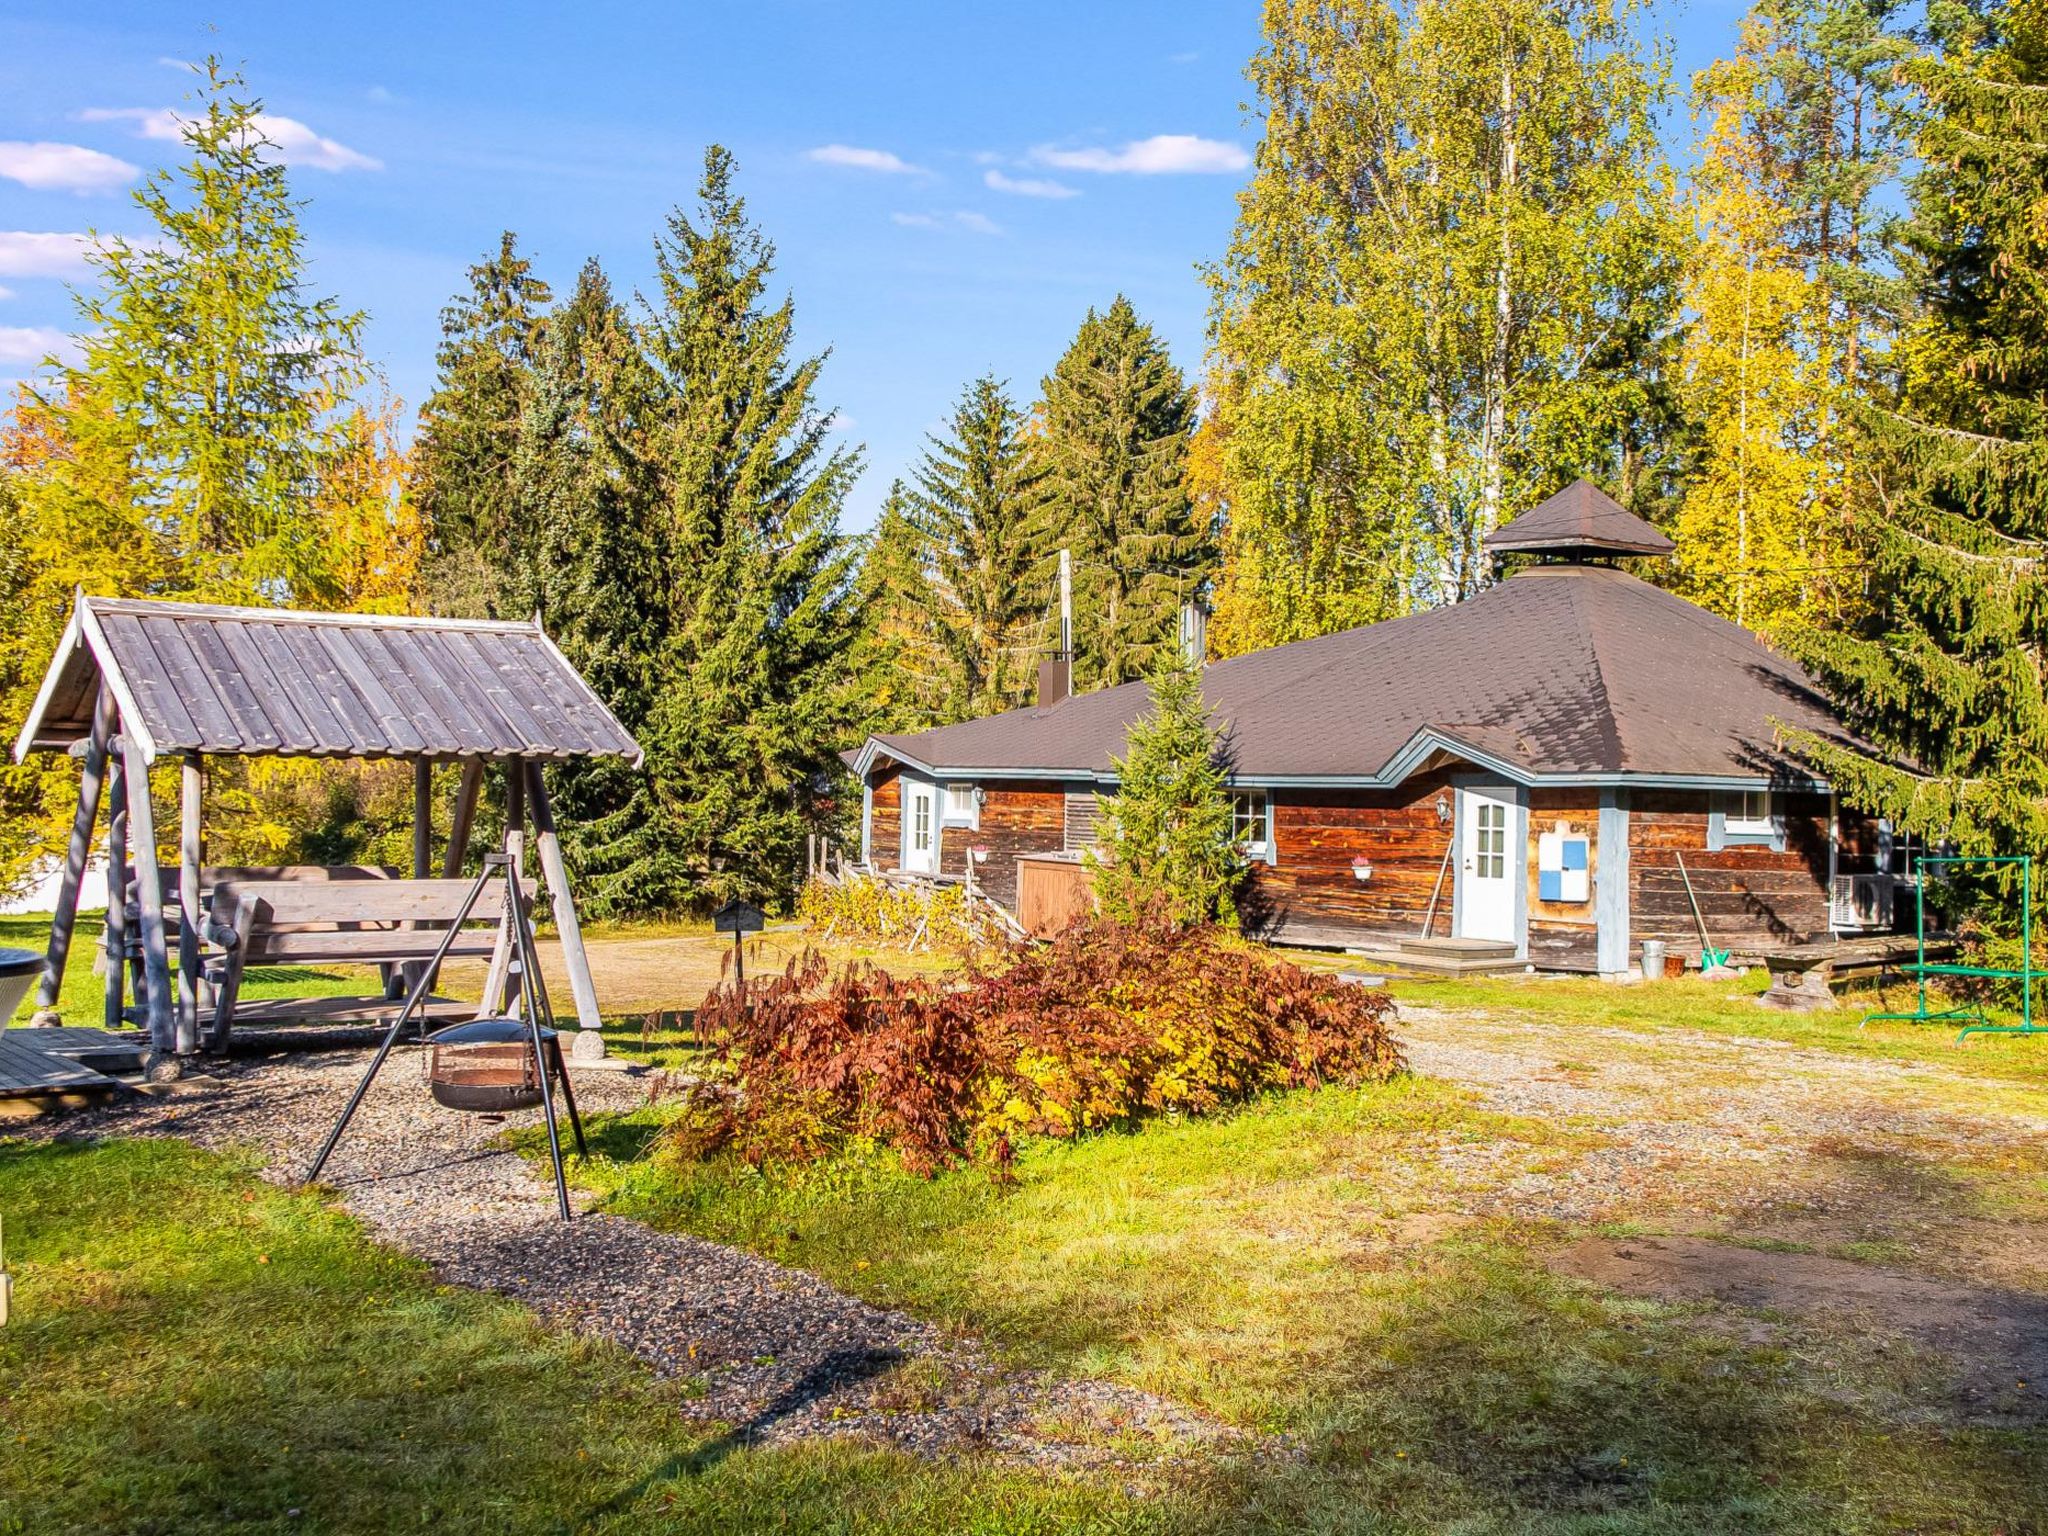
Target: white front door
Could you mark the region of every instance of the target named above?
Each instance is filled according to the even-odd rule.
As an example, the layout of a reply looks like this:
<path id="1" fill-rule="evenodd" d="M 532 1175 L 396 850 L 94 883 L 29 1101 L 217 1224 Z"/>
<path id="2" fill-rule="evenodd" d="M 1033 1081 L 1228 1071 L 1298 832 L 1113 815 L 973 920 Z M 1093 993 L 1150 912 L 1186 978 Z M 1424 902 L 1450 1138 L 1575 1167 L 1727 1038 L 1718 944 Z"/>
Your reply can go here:
<path id="1" fill-rule="evenodd" d="M 1514 802 L 1483 790 L 1460 789 L 1458 809 L 1460 848 L 1458 907 L 1462 917 L 1459 937 L 1511 942 L 1515 940 L 1514 882 L 1522 861 L 1511 856 Z"/>
<path id="2" fill-rule="evenodd" d="M 932 874 L 939 870 L 938 790 L 936 785 L 906 781 L 904 792 L 903 868 L 908 871 Z"/>

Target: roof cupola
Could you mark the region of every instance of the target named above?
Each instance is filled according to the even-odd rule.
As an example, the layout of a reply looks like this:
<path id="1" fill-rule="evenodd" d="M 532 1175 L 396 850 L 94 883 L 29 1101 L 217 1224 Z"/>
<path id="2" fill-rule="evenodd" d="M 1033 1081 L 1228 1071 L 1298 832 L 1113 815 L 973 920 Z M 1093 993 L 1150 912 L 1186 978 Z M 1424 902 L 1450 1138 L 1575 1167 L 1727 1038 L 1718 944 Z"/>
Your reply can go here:
<path id="1" fill-rule="evenodd" d="M 1483 541 L 1483 547 L 1492 555 L 1527 554 L 1576 564 L 1622 556 L 1659 556 L 1673 554 L 1676 544 L 1647 522 L 1630 513 L 1602 490 L 1582 477 L 1500 527 Z"/>

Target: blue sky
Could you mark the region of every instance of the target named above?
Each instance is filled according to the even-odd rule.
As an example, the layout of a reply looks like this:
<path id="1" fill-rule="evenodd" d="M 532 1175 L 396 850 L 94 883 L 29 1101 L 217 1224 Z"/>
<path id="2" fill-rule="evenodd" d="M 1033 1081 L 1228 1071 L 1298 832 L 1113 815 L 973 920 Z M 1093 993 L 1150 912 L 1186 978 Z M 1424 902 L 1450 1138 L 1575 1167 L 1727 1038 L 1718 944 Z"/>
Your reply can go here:
<path id="1" fill-rule="evenodd" d="M 1257 0 L 828 3 L 824 0 L 757 0 L 751 4 L 328 3 L 10 3 L 0 21 L 0 380 L 17 375 L 71 320 L 63 281 L 77 275 L 69 234 L 140 228 L 128 196 L 136 174 L 178 156 L 166 115 L 190 86 L 175 62 L 214 51 L 245 69 L 293 163 L 318 288 L 369 312 L 368 349 L 411 407 L 430 389 L 439 310 L 508 226 L 559 290 L 593 254 L 626 292 L 649 281 L 649 238 L 672 204 L 691 198 L 707 141 L 733 149 L 751 211 L 778 246 L 780 282 L 795 294 L 802 345 L 832 351 L 821 395 L 868 461 L 848 522 L 861 528 L 968 379 L 992 369 L 1026 402 L 1087 310 L 1126 292 L 1193 377 L 1200 367 L 1205 296 L 1196 267 L 1223 251 L 1256 131 L 1244 115 L 1243 63 L 1258 45 Z M 1737 12 L 1725 0 L 1661 16 L 1686 73 L 1728 44 Z"/>

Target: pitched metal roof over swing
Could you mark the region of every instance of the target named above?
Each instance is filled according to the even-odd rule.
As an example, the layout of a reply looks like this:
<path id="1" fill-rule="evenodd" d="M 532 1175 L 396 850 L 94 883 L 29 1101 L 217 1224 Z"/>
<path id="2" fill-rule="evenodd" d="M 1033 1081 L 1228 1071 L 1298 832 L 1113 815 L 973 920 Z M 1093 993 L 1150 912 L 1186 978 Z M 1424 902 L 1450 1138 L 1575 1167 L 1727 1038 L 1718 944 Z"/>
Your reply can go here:
<path id="1" fill-rule="evenodd" d="M 87 737 L 103 680 L 119 707 L 122 725 L 150 759 L 169 753 L 374 758 L 560 758 L 615 756 L 639 764 L 642 750 L 537 624 L 248 608 L 80 596 L 46 677 L 14 748 L 17 762 L 33 751 L 66 751 Z"/>

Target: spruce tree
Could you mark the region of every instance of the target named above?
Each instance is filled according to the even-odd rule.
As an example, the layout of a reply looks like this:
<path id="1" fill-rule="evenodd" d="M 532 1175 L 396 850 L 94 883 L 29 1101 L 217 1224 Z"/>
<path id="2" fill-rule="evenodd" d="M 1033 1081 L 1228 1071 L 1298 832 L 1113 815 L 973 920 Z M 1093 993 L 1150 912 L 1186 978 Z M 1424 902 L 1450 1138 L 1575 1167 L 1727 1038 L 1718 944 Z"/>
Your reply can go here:
<path id="1" fill-rule="evenodd" d="M 435 545 L 427 577 L 435 607 L 444 612 L 500 617 L 523 617 L 522 598 L 498 588 L 512 529 L 509 520 L 522 419 L 529 402 L 550 289 L 517 249 L 516 235 L 506 230 L 497 251 L 469 269 L 470 289 L 443 309 L 436 388 L 422 408 L 412 492 L 429 525 Z"/>
<path id="2" fill-rule="evenodd" d="M 793 301 L 767 302 L 774 249 L 750 220 L 733 184 L 733 157 L 715 145 L 707 153 L 696 216 L 678 208 L 656 243 L 658 282 L 637 328 L 649 372 L 645 448 L 660 535 L 651 562 L 663 603 L 656 694 L 642 735 L 654 817 L 624 835 L 618 880 L 642 909 L 669 910 L 737 897 L 776 898 L 794 888 L 804 833 L 815 826 L 854 729 L 843 679 L 860 618 L 854 588 L 856 548 L 839 530 L 841 503 L 858 469 L 858 454 L 827 446 L 830 417 L 814 400 L 823 357 L 792 357 Z"/>
<path id="3" fill-rule="evenodd" d="M 644 741 L 660 686 L 667 597 L 660 580 L 663 515 L 652 468 L 639 454 L 641 424 L 649 407 L 649 379 L 628 320 L 595 260 L 585 263 L 571 298 L 548 318 L 522 418 L 505 521 L 509 539 L 492 571 L 494 589 L 514 612 L 540 612 L 549 634 L 631 733 Z M 584 910 L 596 917 L 627 915 L 674 904 L 673 884 L 683 876 L 649 856 L 665 823 L 648 774 L 608 760 L 551 769 L 551 787 Z"/>
<path id="4" fill-rule="evenodd" d="M 1116 761 L 1119 789 L 1103 804 L 1101 854 L 1089 853 L 1096 895 L 1105 914 L 1128 922 L 1157 909 L 1184 925 L 1236 917 L 1235 895 L 1246 866 L 1233 835 L 1233 814 L 1219 737 L 1202 694 L 1200 669 L 1175 656 L 1156 670 L 1149 682 L 1150 710 L 1129 732 L 1126 756 Z"/>
<path id="5" fill-rule="evenodd" d="M 1070 549 L 1074 563 L 1076 688 L 1114 685 L 1145 677 L 1178 639 L 1178 611 L 1211 579 L 1216 561 L 1209 530 L 1191 502 L 1186 483 L 1188 447 L 1194 424 L 1194 396 L 1153 331 L 1120 294 L 1105 313 L 1091 311 L 1043 386 L 1038 453 L 1044 472 L 1044 545 Z"/>
<path id="6" fill-rule="evenodd" d="M 1939 13 L 1938 52 L 1916 66 L 1928 106 L 1902 261 L 1923 308 L 1899 347 L 1900 396 L 1866 411 L 1858 542 L 1870 566 L 1871 619 L 1851 632 L 1806 634 L 1803 651 L 1843 703 L 1850 721 L 1898 759 L 1877 765 L 1836 744 L 1802 737 L 1801 743 L 1849 801 L 1883 813 L 1927 839 L 1952 839 L 1967 852 L 2040 852 L 2048 842 L 2048 708 L 2042 659 L 2048 644 L 2048 266 L 2048 237 L 2038 213 L 2048 198 L 2048 165 L 2039 154 L 2048 126 L 2048 0 L 2024 0 L 1986 19 L 1957 9 Z"/>
<path id="7" fill-rule="evenodd" d="M 944 437 L 933 437 L 917 472 L 911 507 L 929 558 L 937 640 L 950 674 L 946 711 L 955 719 L 1010 708 L 1029 701 L 1049 587 L 1034 521 L 1041 475 L 1026 435 L 1027 421 L 999 380 L 987 374 L 963 390 Z"/>
<path id="8" fill-rule="evenodd" d="M 854 714 L 868 732 L 910 732 L 949 722 L 954 678 L 939 643 L 931 578 L 929 542 L 913 510 L 908 489 L 900 479 L 892 484 L 873 529 L 863 540 L 857 591 L 862 618 L 859 639 L 850 658 L 848 685 L 854 692 Z"/>

